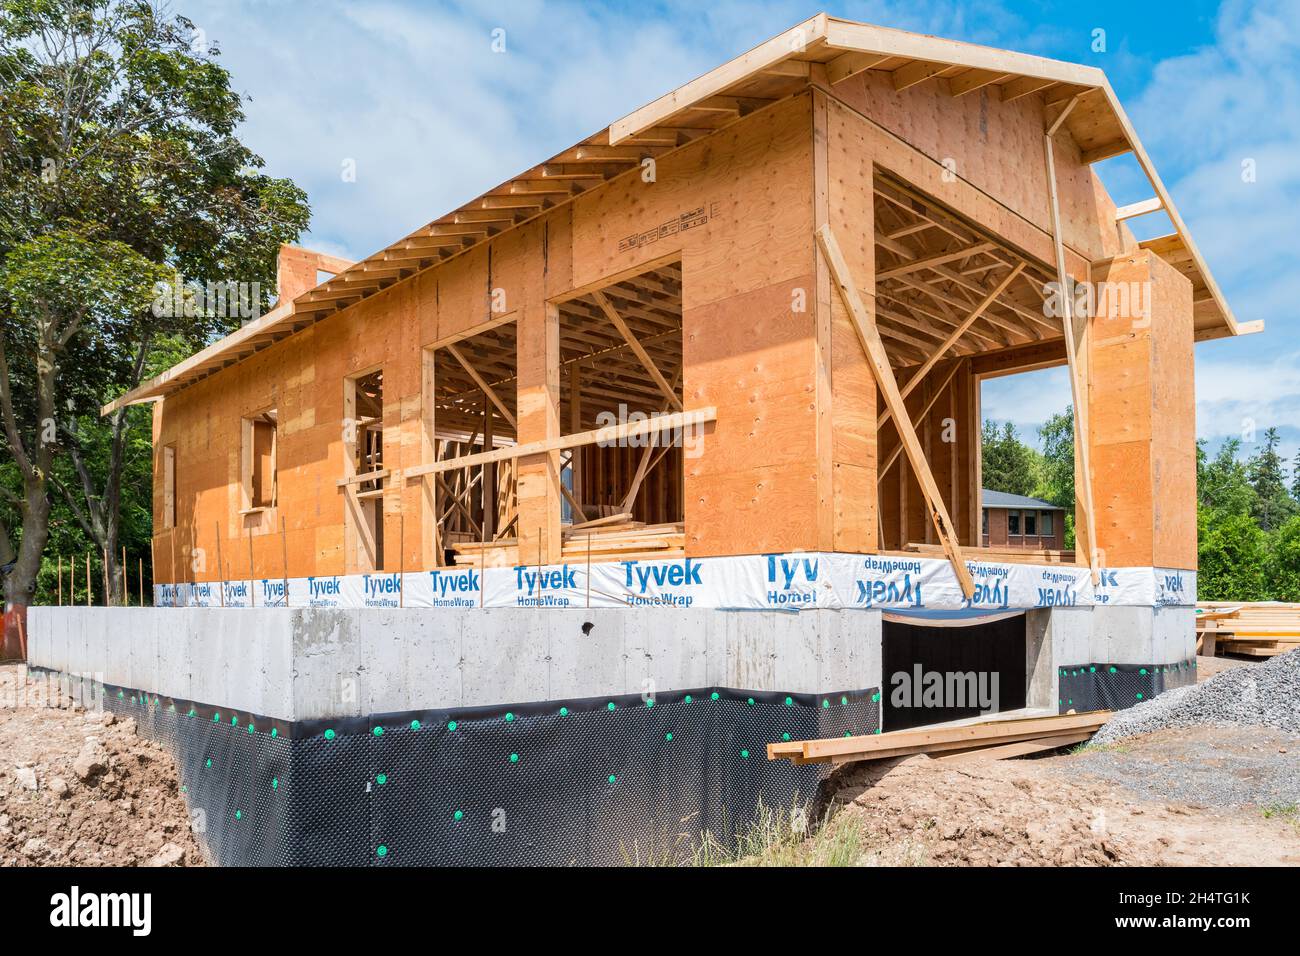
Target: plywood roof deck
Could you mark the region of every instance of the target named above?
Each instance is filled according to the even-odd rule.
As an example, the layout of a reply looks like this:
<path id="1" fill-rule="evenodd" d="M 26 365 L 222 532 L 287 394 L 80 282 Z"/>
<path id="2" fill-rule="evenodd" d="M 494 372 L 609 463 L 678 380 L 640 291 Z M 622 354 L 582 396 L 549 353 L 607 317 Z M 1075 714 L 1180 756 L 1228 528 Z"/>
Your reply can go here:
<path id="1" fill-rule="evenodd" d="M 833 93 L 834 84 L 869 69 L 887 77 L 896 91 L 931 82 L 939 95 L 964 96 L 980 90 L 1007 103 L 1031 95 L 1041 96 L 1051 117 L 1070 109 L 1062 125 L 1076 143 L 1086 163 L 1133 152 L 1175 228 L 1175 235 L 1150 247 L 1179 258 L 1198 291 L 1195 332 L 1198 340 L 1257 331 L 1263 323 L 1238 324 L 1102 71 L 1091 67 L 850 21 L 819 14 L 640 109 L 347 268 L 339 274 L 104 407 L 106 414 L 126 404 L 157 399 L 230 365 L 311 324 L 449 260 L 614 179 L 638 171 L 644 159 L 660 157 L 812 85 Z"/>

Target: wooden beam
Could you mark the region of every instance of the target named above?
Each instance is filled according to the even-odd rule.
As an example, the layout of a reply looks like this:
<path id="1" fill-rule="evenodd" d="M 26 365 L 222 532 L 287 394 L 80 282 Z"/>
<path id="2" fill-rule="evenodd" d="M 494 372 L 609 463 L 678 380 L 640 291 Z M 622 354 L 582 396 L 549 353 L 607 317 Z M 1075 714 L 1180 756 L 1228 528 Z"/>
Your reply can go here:
<path id="1" fill-rule="evenodd" d="M 1115 219 L 1119 222 L 1158 211 L 1164 208 L 1162 200 L 1158 197 L 1152 197 L 1146 200 L 1124 206 L 1117 209 Z"/>
<path id="2" fill-rule="evenodd" d="M 1133 147 L 1127 139 L 1121 139 L 1082 151 L 1081 156 L 1081 162 L 1085 164 L 1091 164 L 1133 151 Z"/>
<path id="3" fill-rule="evenodd" d="M 962 557 L 957 536 L 932 473 L 926 460 L 909 417 L 886 352 L 872 318 L 861 298 L 833 232 L 828 224 L 820 227 L 816 232 L 817 241 L 829 265 L 833 280 L 856 329 L 860 342 L 875 373 L 876 380 L 894 417 L 899 434 L 922 489 L 930 515 L 964 594 L 968 599 L 974 596 L 974 583 Z"/>
<path id="4" fill-rule="evenodd" d="M 947 71 L 952 68 L 949 64 L 914 61 L 891 72 L 891 77 L 895 91 L 900 92 Z"/>
<path id="5" fill-rule="evenodd" d="M 971 312 L 949 335 L 927 359 L 917 372 L 911 377 L 901 391 L 901 397 L 905 400 L 930 370 L 984 312 L 989 306 L 1015 279 L 1025 268 L 1025 262 L 1019 262 L 1013 268 L 985 297 Z M 889 419 L 891 413 L 888 408 L 881 418 L 878 427 L 883 426 Z"/>
<path id="6" fill-rule="evenodd" d="M 594 291 L 590 295 L 625 340 L 672 408 L 681 411 L 683 407 L 681 400 L 677 398 L 675 391 L 659 370 L 649 355 L 602 291 Z"/>
<path id="7" fill-rule="evenodd" d="M 694 427 L 717 420 L 717 408 L 711 406 L 703 408 L 666 415 L 578 433 L 548 440 L 517 445 L 488 452 L 477 453 L 404 469 L 401 476 L 408 480 L 428 474 L 435 474 L 485 463 L 542 454 L 599 443 L 614 443 L 632 436 L 654 434 L 679 428 Z"/>
<path id="8" fill-rule="evenodd" d="M 1094 586 L 1100 582 L 1096 561 L 1096 529 L 1090 462 L 1088 418 L 1088 387 L 1079 364 L 1078 351 L 1087 331 L 1087 316 L 1076 329 L 1072 308 L 1072 289 L 1067 271 L 1061 227 L 1058 192 L 1054 161 L 1053 135 L 1077 100 L 1077 96 L 1045 134 L 1044 141 L 1052 230 L 1066 351 L 1074 410 L 1073 418 L 1076 471 L 1076 486 L 1082 497 L 1077 503 L 1083 512 L 1082 527 L 1075 530 L 1084 532 L 1084 551 Z"/>
<path id="9" fill-rule="evenodd" d="M 826 65 L 827 78 L 832 85 L 836 84 L 877 66 L 891 58 L 886 54 L 880 54 L 849 52 L 840 55 Z"/>
<path id="10" fill-rule="evenodd" d="M 999 71 L 972 69 L 953 77 L 949 81 L 949 91 L 952 96 L 961 96 L 977 90 L 1006 78 L 1008 74 Z"/>
<path id="11" fill-rule="evenodd" d="M 924 258 L 914 259 L 903 264 L 877 273 L 877 281 L 901 275 L 964 258 L 996 248 L 995 244 L 991 242 L 983 242 L 958 250 L 941 253 Z"/>
<path id="12" fill-rule="evenodd" d="M 474 368 L 460 350 L 454 344 L 448 344 L 445 348 L 467 372 L 477 385 L 491 401 L 513 428 L 517 429 L 517 422 L 515 417 L 507 408 L 502 400 L 498 397 L 493 389 Z"/>
<path id="13" fill-rule="evenodd" d="M 954 361 L 951 367 L 943 379 L 918 412 L 916 418 L 923 419 L 928 415 L 933 406 L 944 392 L 962 365 L 962 361 Z M 881 479 L 891 468 L 903 451 L 903 445 L 901 441 L 878 468 L 877 481 Z"/>

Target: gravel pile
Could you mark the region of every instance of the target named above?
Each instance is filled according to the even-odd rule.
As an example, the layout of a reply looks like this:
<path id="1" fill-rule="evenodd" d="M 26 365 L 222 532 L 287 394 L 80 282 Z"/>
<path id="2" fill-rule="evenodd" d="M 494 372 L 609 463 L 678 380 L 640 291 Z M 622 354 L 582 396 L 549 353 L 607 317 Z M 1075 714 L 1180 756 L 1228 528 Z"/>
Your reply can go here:
<path id="1" fill-rule="evenodd" d="M 1203 724 L 1220 725 L 1262 725 L 1300 734 L 1300 649 L 1260 664 L 1223 671 L 1200 684 L 1169 690 L 1150 700 L 1118 712 L 1092 739 L 1093 744 L 1103 744 L 1168 728 Z"/>

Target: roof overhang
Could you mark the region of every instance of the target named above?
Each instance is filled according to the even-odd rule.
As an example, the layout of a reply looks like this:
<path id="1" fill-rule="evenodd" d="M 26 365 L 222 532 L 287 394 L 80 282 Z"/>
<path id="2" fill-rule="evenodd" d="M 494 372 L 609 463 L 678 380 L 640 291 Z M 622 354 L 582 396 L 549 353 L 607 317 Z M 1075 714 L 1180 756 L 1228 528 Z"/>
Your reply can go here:
<path id="1" fill-rule="evenodd" d="M 243 358 L 270 343 L 408 279 L 640 167 L 642 160 L 674 151 L 762 107 L 807 89 L 811 82 L 833 85 L 867 69 L 888 72 L 897 90 L 940 77 L 952 96 L 993 89 L 1004 102 L 1039 93 L 1056 116 L 1074 102 L 1060 127 L 1074 138 L 1086 163 L 1132 152 L 1174 227 L 1174 235 L 1141 243 L 1167 259 L 1191 279 L 1197 297 L 1195 332 L 1197 340 L 1232 336 L 1262 330 L 1263 322 L 1238 323 L 1104 74 L 1098 68 L 830 17 L 820 13 L 624 117 L 590 137 L 391 244 L 104 407 L 105 414 L 131 403 L 155 400 Z"/>

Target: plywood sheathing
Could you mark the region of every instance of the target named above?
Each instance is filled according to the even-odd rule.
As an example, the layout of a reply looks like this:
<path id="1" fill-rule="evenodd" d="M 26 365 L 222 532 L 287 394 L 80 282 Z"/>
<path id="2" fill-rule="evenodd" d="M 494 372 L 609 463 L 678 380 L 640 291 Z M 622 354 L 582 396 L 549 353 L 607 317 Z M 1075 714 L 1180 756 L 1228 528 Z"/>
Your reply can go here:
<path id="1" fill-rule="evenodd" d="M 1150 292 L 1150 316 L 1098 314 L 1093 320 L 1088 351 L 1091 444 L 1098 541 L 1106 566 L 1196 567 L 1194 356 L 1192 330 L 1192 288 L 1189 280 L 1151 250 L 1144 250 L 1093 267 L 1097 282 L 1133 284 Z"/>

